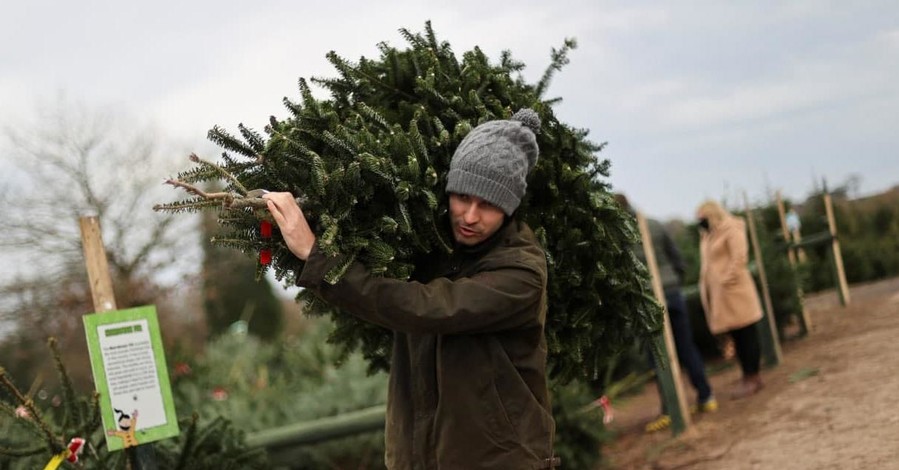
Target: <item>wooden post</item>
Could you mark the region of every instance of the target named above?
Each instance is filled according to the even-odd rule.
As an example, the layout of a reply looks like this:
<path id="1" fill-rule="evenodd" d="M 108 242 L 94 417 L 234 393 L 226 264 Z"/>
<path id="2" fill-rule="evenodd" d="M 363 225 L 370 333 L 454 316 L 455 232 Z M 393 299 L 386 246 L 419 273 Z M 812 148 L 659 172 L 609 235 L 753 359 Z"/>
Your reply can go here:
<path id="1" fill-rule="evenodd" d="M 843 306 L 847 306 L 850 302 L 850 295 L 844 269 L 840 246 L 837 236 L 837 231 L 831 197 L 828 192 L 823 195 L 828 224 L 830 233 L 832 237 L 832 251 L 838 284 L 838 290 L 841 302 Z"/>
<path id="2" fill-rule="evenodd" d="M 82 236 L 83 252 L 93 300 L 94 309 L 96 313 L 117 310 L 113 287 L 109 273 L 108 262 L 102 239 L 98 218 L 93 216 L 79 218 L 79 222 Z"/>
<path id="3" fill-rule="evenodd" d="M 749 205 L 745 191 L 743 194 L 746 216 L 749 228 L 749 232 L 763 295 L 764 302 L 767 319 L 768 328 L 761 328 L 766 333 L 762 334 L 763 344 L 763 351 L 767 359 L 768 365 L 778 365 L 782 360 L 782 354 L 779 342 L 775 317 L 765 270 L 764 265 L 763 257 L 758 239 L 754 216 L 753 212 Z"/>
<path id="4" fill-rule="evenodd" d="M 807 257 L 803 248 L 800 245 L 796 250 L 797 257 L 798 263 L 802 264 L 807 262 Z M 793 242 L 797 245 L 801 243 L 802 239 L 801 234 L 798 228 L 792 231 L 792 236 Z"/>
<path id="5" fill-rule="evenodd" d="M 81 232 L 84 256 L 95 312 L 98 313 L 117 310 L 113 286 L 109 272 L 107 257 L 102 240 L 99 219 L 95 216 L 86 216 L 78 218 Z M 130 468 L 134 470 L 157 470 L 154 448 L 152 444 L 143 444 L 125 449 Z"/>
<path id="6" fill-rule="evenodd" d="M 776 200 L 779 218 L 781 226 L 783 239 L 788 243 L 791 243 L 791 237 L 786 222 L 784 205 L 781 196 L 780 191 L 776 191 Z M 796 257 L 794 249 L 791 246 L 788 250 L 788 258 L 791 266 L 795 266 L 796 262 Z M 744 198 L 745 200 L 745 193 Z"/>
<path id="7" fill-rule="evenodd" d="M 647 222 L 643 214 L 638 211 L 636 215 L 647 266 L 651 276 L 653 291 L 657 299 L 665 310 L 663 336 L 667 356 L 669 360 L 667 370 L 661 372 L 662 367 L 656 367 L 660 383 L 667 412 L 671 417 L 673 434 L 677 435 L 686 430 L 690 423 L 690 417 L 682 384 L 680 366 L 669 318 L 667 312 L 666 300 L 657 265 L 651 236 Z"/>
<path id="8" fill-rule="evenodd" d="M 800 301 L 801 313 L 800 311 L 801 334 L 807 334 L 811 329 L 812 325 L 810 317 L 804 305 L 804 294 L 801 286 L 797 285 L 797 295 Z M 776 191 L 776 201 L 782 230 L 782 234 L 785 240 L 789 243 L 791 242 L 791 236 L 786 222 L 784 206 L 781 196 L 780 191 Z M 788 256 L 791 267 L 795 268 L 797 255 L 800 263 L 805 263 L 805 254 L 801 247 L 794 251 L 792 248 L 788 250 Z M 801 240 L 801 236 L 798 229 L 792 232 L 792 242 L 797 245 Z"/>

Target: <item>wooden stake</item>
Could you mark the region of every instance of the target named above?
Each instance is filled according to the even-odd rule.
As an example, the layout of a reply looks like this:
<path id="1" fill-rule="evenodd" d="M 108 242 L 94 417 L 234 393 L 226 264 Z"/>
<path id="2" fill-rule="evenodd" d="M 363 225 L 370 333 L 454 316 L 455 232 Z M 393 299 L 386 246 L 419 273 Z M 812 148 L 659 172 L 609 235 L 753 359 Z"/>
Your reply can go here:
<path id="1" fill-rule="evenodd" d="M 796 249 L 797 258 L 800 264 L 807 262 L 807 257 L 803 248 L 801 246 Z M 800 244 L 802 240 L 801 234 L 798 228 L 792 232 L 792 236 L 794 244 Z"/>
<path id="2" fill-rule="evenodd" d="M 783 237 L 786 242 L 791 242 L 790 232 L 789 231 L 786 222 L 784 205 L 781 196 L 780 191 L 776 191 L 776 200 L 779 218 Z M 793 248 L 788 248 L 788 258 L 791 266 L 795 266 L 796 262 L 796 256 Z"/>
<path id="3" fill-rule="evenodd" d="M 766 353 L 769 365 L 778 365 L 782 360 L 782 354 L 779 342 L 775 317 L 765 270 L 764 265 L 763 257 L 758 239 L 753 212 L 749 205 L 745 191 L 743 194 L 744 205 L 748 223 L 751 242 L 761 285 L 768 324 L 767 333 L 762 336 L 768 338 L 768 345 Z"/>
<path id="4" fill-rule="evenodd" d="M 673 386 L 662 386 L 666 396 L 662 397 L 666 405 L 666 409 L 672 420 L 672 433 L 677 435 L 686 430 L 691 423 L 682 382 L 680 366 L 669 318 L 667 312 L 666 302 L 650 233 L 647 222 L 642 213 L 638 212 L 636 215 L 647 265 L 651 278 L 653 291 L 657 299 L 665 310 L 663 335 L 666 353 L 669 360 L 667 373 L 661 373 L 669 376 L 668 380 L 658 377 L 663 384 L 669 380 Z"/>
<path id="5" fill-rule="evenodd" d="M 825 193 L 823 197 L 828 221 L 829 230 L 832 237 L 832 251 L 838 283 L 838 290 L 841 302 L 843 306 L 847 306 L 850 302 L 850 295 L 848 285 L 845 274 L 839 241 L 837 237 L 837 231 L 831 197 L 829 193 Z"/>
<path id="6" fill-rule="evenodd" d="M 83 252 L 89 280 L 95 313 L 117 310 L 116 303 L 105 250 L 102 240 L 101 231 L 98 218 L 94 216 L 80 217 L 79 222 L 82 236 Z"/>
<path id="7" fill-rule="evenodd" d="M 112 311 L 117 309 L 112 281 L 110 276 L 106 252 L 102 240 L 99 219 L 95 216 L 86 216 L 79 219 L 85 263 L 87 270 L 94 308 L 97 313 Z M 128 460 L 129 467 L 133 470 L 157 470 L 154 446 L 150 443 L 127 448 L 125 450 Z"/>
<path id="8" fill-rule="evenodd" d="M 800 316 L 801 326 L 800 324 L 802 334 L 806 334 L 811 331 L 812 325 L 811 321 L 804 304 L 804 294 L 801 286 L 797 286 L 797 295 L 800 301 L 801 314 Z M 783 238 L 789 243 L 791 240 L 790 232 L 786 223 L 785 211 L 780 191 L 776 191 L 776 200 L 781 226 Z M 788 249 L 788 257 L 791 267 L 795 268 L 797 260 L 797 255 L 799 263 L 804 263 L 806 260 L 805 254 L 801 247 L 796 250 Z M 801 240 L 800 231 L 797 229 L 792 232 L 792 242 L 798 244 Z"/>

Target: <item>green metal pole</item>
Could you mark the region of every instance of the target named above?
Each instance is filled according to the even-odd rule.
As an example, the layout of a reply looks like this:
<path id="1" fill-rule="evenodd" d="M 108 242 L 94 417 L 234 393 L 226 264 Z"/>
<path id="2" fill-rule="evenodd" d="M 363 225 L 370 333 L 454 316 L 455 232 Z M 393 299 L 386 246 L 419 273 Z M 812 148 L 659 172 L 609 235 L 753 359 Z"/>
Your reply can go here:
<path id="1" fill-rule="evenodd" d="M 680 367 L 672 331 L 668 315 L 665 297 L 656 261 L 654 249 L 648 223 L 639 211 L 636 215 L 647 266 L 651 279 L 653 292 L 658 301 L 665 309 L 663 329 L 662 333 L 655 338 L 656 343 L 653 349 L 653 354 L 657 351 L 664 351 L 663 357 L 656 357 L 658 380 L 666 412 L 672 420 L 672 432 L 676 436 L 683 432 L 690 424 L 690 418 L 680 377 Z"/>
<path id="2" fill-rule="evenodd" d="M 652 340 L 656 343 L 653 349 L 662 351 L 664 354 L 657 356 L 653 353 L 656 364 L 656 370 L 661 396 L 661 400 L 664 405 L 665 411 L 669 416 L 671 420 L 671 428 L 673 435 L 677 436 L 686 430 L 689 424 L 686 417 L 685 412 L 682 408 L 679 393 L 679 389 L 676 384 L 671 361 L 668 355 L 664 353 L 666 349 L 665 344 L 664 334 L 659 334 Z"/>
<path id="3" fill-rule="evenodd" d="M 335 416 L 268 429 L 256 432 L 247 436 L 247 444 L 251 447 L 264 447 L 268 449 L 273 449 L 306 445 L 367 432 L 382 430 L 385 424 L 386 405 L 380 405 Z"/>
<path id="4" fill-rule="evenodd" d="M 750 238 L 763 296 L 763 320 L 757 323 L 757 327 L 760 334 L 762 352 L 767 366 L 776 366 L 782 361 L 782 354 L 777 334 L 777 329 L 764 263 L 756 228 L 754 217 L 754 213 L 750 207 L 745 192 L 744 196 L 744 203 Z"/>

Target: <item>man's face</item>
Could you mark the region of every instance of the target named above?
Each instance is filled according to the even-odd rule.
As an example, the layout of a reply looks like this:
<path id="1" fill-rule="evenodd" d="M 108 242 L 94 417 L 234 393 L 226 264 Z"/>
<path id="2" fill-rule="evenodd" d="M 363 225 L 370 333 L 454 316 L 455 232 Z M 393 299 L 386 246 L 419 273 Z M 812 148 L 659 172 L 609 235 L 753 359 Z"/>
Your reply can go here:
<path id="1" fill-rule="evenodd" d="M 477 245 L 490 237 L 502 226 L 505 214 L 500 208 L 478 197 L 470 195 L 451 193 L 449 199 L 449 208 L 453 233 L 455 240 L 462 245 L 471 246 Z"/>

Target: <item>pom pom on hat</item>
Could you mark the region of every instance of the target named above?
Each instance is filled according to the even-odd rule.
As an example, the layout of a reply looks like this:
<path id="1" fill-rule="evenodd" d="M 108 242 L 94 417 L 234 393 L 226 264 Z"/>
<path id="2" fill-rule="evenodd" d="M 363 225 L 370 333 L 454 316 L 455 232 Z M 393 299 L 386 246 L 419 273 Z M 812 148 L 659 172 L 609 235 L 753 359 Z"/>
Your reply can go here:
<path id="1" fill-rule="evenodd" d="M 540 118 L 533 110 L 525 108 L 515 113 L 510 120 L 496 120 L 483 123 L 472 130 L 462 141 L 453 155 L 448 176 L 446 191 L 479 197 L 502 209 L 509 216 L 514 213 L 526 191 L 526 177 L 536 163 L 539 152 L 535 134 L 539 132 L 541 124 Z"/>
<path id="2" fill-rule="evenodd" d="M 541 121 L 536 112 L 529 108 L 523 108 L 515 113 L 511 118 L 511 120 L 520 122 L 529 128 L 533 132 L 536 134 L 540 134 Z"/>

